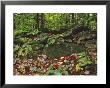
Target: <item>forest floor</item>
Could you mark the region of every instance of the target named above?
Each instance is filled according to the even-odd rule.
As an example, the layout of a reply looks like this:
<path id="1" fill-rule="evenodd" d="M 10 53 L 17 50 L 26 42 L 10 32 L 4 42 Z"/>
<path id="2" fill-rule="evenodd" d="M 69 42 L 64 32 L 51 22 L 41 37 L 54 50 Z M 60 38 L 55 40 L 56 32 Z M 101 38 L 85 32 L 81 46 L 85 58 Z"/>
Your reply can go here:
<path id="1" fill-rule="evenodd" d="M 43 55 L 39 55 L 36 59 L 14 59 L 14 62 L 13 75 L 31 75 L 29 76 L 36 75 L 96 75 L 97 73 L 96 55 L 96 52 L 90 52 L 89 57 L 90 55 L 91 59 L 90 61 L 83 62 L 85 61 L 81 62 L 77 60 L 80 60 L 80 56 L 78 56 L 78 53 L 74 53 L 69 56 L 63 56 L 58 58 L 50 59 L 46 56 L 48 55 L 41 54 Z M 90 64 L 86 64 L 84 63 L 87 63 L 87 62 Z M 82 65 L 84 64 L 85 64 L 86 65 Z"/>

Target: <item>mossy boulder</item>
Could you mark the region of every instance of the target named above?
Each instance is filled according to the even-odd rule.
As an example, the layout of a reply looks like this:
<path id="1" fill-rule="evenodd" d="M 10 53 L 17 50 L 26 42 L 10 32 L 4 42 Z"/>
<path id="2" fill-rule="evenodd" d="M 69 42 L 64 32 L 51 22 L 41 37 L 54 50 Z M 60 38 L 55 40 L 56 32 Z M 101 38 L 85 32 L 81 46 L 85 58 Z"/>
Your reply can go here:
<path id="1" fill-rule="evenodd" d="M 43 53 L 45 54 L 50 58 L 58 58 L 58 57 L 71 55 L 73 52 L 74 51 L 80 52 L 84 51 L 85 48 L 82 46 L 72 43 L 62 43 L 64 44 L 60 44 L 52 45 L 48 47 L 44 48 Z"/>

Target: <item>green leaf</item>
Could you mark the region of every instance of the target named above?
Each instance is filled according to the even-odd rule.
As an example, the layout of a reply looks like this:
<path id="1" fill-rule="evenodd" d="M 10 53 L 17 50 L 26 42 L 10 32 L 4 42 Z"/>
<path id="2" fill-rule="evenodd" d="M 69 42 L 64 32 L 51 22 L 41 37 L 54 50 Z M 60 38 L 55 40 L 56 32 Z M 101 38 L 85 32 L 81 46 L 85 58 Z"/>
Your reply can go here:
<path id="1" fill-rule="evenodd" d="M 80 64 L 77 64 L 76 67 L 76 72 L 81 70 Z"/>
<path id="2" fill-rule="evenodd" d="M 62 75 L 57 69 L 54 73 L 54 75 Z"/>

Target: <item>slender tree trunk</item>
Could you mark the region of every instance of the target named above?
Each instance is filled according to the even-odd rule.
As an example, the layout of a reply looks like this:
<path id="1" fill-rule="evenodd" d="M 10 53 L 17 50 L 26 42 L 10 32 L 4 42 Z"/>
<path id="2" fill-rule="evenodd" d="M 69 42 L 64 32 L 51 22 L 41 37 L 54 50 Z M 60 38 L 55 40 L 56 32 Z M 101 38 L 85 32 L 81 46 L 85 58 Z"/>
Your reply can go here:
<path id="1" fill-rule="evenodd" d="M 39 29 L 39 14 L 38 12 L 35 16 L 36 24 L 35 28 L 38 29 Z"/>
<path id="2" fill-rule="evenodd" d="M 72 13 L 72 24 L 75 25 L 75 15 L 76 14 Z"/>
<path id="3" fill-rule="evenodd" d="M 41 29 L 45 28 L 44 27 L 44 14 L 43 13 L 39 14 L 41 15 L 40 26 Z"/>

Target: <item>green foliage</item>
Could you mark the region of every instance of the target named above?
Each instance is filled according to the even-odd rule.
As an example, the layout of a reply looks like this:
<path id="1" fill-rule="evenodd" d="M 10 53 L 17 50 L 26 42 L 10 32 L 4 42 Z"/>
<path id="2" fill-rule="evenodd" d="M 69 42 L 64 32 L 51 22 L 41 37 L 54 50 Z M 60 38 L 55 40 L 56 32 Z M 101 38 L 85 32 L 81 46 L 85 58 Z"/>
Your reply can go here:
<path id="1" fill-rule="evenodd" d="M 97 14 L 95 13 L 15 13 L 13 14 L 14 26 L 13 34 L 14 40 L 14 45 L 13 43 L 14 52 L 13 57 L 14 55 L 14 70 L 15 74 L 30 75 L 67 75 L 72 74 L 70 75 L 77 74 L 87 74 L 91 73 L 90 69 L 92 69 L 92 71 L 95 71 L 93 67 L 88 67 L 88 65 L 92 65 L 97 64 L 96 61 L 96 51 L 97 29 Z M 89 73 L 86 72 L 88 71 Z"/>
<path id="2" fill-rule="evenodd" d="M 63 68 L 59 65 L 57 69 L 54 69 L 52 65 L 50 65 L 47 72 L 46 71 L 46 75 L 68 75 L 68 72 L 66 68 Z"/>
<path id="3" fill-rule="evenodd" d="M 78 47 L 71 47 L 71 45 L 66 44 L 66 45 L 64 44 L 64 48 L 57 47 L 60 48 L 57 51 L 57 48 L 54 50 L 53 48 L 53 56 L 50 49 L 50 51 L 46 51 L 45 52 L 45 48 L 49 48 L 54 46 L 55 45 L 61 45 L 59 44 L 65 43 L 66 39 L 62 37 L 64 37 L 70 35 L 72 32 L 73 31 L 69 29 L 73 29 L 77 26 L 83 25 L 84 26 L 88 26 L 91 30 L 92 31 L 96 31 L 97 23 L 97 14 L 95 13 L 43 13 L 43 18 L 42 16 L 40 20 L 38 14 L 41 15 L 41 13 L 15 13 L 13 14 L 14 24 L 14 35 L 13 33 L 14 39 L 14 57 L 17 58 L 25 57 L 26 58 L 28 54 L 31 54 L 31 57 L 33 52 L 38 52 L 42 53 L 43 51 L 47 54 L 50 53 L 49 56 L 51 57 L 65 55 L 70 55 L 72 49 L 76 49 L 79 51 L 83 50 L 82 49 Z M 55 33 L 51 31 L 57 31 L 58 33 L 55 34 Z M 69 39 L 66 41 L 72 41 L 71 39 L 69 40 Z M 47 31 L 49 32 L 44 32 L 44 30 Z M 62 30 L 65 32 L 59 32 L 62 31 Z M 61 51 L 61 49 L 63 50 L 65 51 Z M 54 52 L 55 50 L 56 52 Z M 47 50 L 49 49 L 46 49 Z"/>
<path id="4" fill-rule="evenodd" d="M 76 72 L 80 71 L 81 70 L 81 66 L 82 65 L 78 64 L 76 66 Z"/>
<path id="5" fill-rule="evenodd" d="M 22 45 L 20 48 L 18 45 L 15 46 L 14 51 L 15 52 L 14 57 L 16 58 L 21 57 L 23 60 L 25 56 L 26 59 L 27 57 L 27 55 L 30 54 L 31 50 L 32 52 L 32 46 L 30 45 L 24 45 L 26 44 Z"/>
<path id="6" fill-rule="evenodd" d="M 66 19 L 67 21 L 66 16 L 68 14 L 58 13 L 50 13 L 52 14 L 49 13 L 45 14 L 45 16 L 46 23 L 45 27 L 53 30 L 57 30 L 61 28 L 61 27 L 65 27 L 67 24 L 66 23 Z M 54 21 L 53 22 L 53 20 L 54 20 Z"/>
<path id="7" fill-rule="evenodd" d="M 92 62 L 90 58 L 89 58 L 85 52 L 81 52 L 83 53 L 79 53 L 78 56 L 79 57 L 78 61 L 81 66 L 86 66 L 84 65 L 92 64 Z"/>
<path id="8" fill-rule="evenodd" d="M 44 50 L 43 50 L 46 55 L 50 58 L 58 58 L 58 57 L 71 55 L 73 53 L 73 49 L 74 50 L 78 52 L 80 52 L 84 51 L 85 48 L 83 46 L 72 43 L 63 43 L 61 44 L 57 44 L 51 45 L 48 47 L 44 48 Z"/>
<path id="9" fill-rule="evenodd" d="M 19 35 L 23 33 L 28 33 L 32 31 L 33 30 L 35 30 L 36 20 L 35 22 L 34 15 L 36 14 L 27 14 L 23 13 L 17 14 L 18 13 L 14 14 L 14 33 L 15 37 L 17 35 Z"/>
<path id="10" fill-rule="evenodd" d="M 76 71 L 80 71 L 82 67 L 83 66 L 84 66 L 88 65 L 93 64 L 92 60 L 89 58 L 85 52 L 82 52 L 76 55 L 78 55 L 78 61 L 77 59 L 78 64 L 76 66 Z"/>

